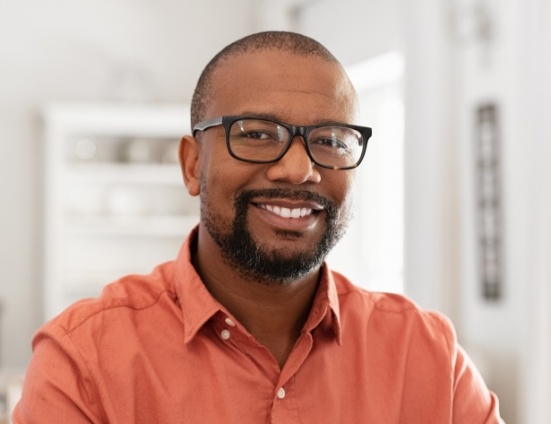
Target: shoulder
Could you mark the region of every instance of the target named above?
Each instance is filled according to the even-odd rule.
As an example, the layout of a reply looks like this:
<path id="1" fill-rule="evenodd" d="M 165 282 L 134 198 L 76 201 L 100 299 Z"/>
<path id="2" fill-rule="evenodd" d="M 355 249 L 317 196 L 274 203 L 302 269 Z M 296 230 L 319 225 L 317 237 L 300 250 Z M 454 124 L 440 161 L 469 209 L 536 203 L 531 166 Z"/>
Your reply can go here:
<path id="1" fill-rule="evenodd" d="M 150 274 L 142 275 L 127 275 L 105 286 L 100 296 L 96 298 L 84 299 L 73 304 L 43 326 L 40 331 L 45 332 L 53 331 L 69 334 L 82 328 L 91 326 L 95 323 L 104 327 L 106 322 L 113 320 L 120 320 L 131 315 L 147 311 L 153 308 L 164 298 L 175 300 L 176 296 L 173 283 L 174 265 L 172 261 L 157 266 Z"/>
<path id="2" fill-rule="evenodd" d="M 340 274 L 333 272 L 339 300 L 341 318 L 344 322 L 353 320 L 361 329 L 362 325 L 371 335 L 378 334 L 382 337 L 396 340 L 396 336 L 405 341 L 412 336 L 418 343 L 439 344 L 450 354 L 455 350 L 457 341 L 454 327 L 449 318 L 440 312 L 424 309 L 411 299 L 404 295 L 395 293 L 374 292 L 356 286 Z"/>

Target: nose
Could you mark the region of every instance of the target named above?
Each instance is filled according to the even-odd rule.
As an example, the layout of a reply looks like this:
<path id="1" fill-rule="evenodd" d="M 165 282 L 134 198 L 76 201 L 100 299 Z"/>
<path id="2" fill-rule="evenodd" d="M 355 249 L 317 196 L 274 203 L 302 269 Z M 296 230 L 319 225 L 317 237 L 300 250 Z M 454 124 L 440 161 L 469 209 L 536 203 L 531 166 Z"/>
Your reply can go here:
<path id="1" fill-rule="evenodd" d="M 295 184 L 300 184 L 308 182 L 318 183 L 322 180 L 319 171 L 311 160 L 306 150 L 303 140 L 301 136 L 296 136 L 292 141 L 288 150 L 280 160 L 270 165 L 266 175 L 270 181 L 283 181 Z"/>

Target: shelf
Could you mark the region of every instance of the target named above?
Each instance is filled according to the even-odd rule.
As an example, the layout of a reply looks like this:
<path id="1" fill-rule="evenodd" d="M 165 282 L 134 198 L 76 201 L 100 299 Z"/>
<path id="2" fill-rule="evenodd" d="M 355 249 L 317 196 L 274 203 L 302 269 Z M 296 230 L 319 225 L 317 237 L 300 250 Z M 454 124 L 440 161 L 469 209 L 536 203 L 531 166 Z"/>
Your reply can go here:
<path id="1" fill-rule="evenodd" d="M 49 319 L 78 299 L 99 294 L 103 286 L 127 274 L 148 273 L 158 264 L 175 258 L 187 234 L 199 221 L 199 199 L 187 194 L 178 162 L 178 140 L 185 134 L 189 134 L 189 106 L 152 104 L 144 105 L 112 104 L 48 104 L 42 112 L 44 123 L 44 198 L 43 281 L 45 319 Z"/>
<path id="2" fill-rule="evenodd" d="M 105 271 L 100 271 L 92 269 L 83 270 L 79 274 L 73 273 L 65 276 L 65 294 L 71 297 L 93 297 L 98 295 L 105 286 L 129 274 L 140 274 L 144 275 L 150 273 L 153 269 L 135 269 L 121 269 Z"/>
<path id="3" fill-rule="evenodd" d="M 89 236 L 98 237 L 102 236 L 151 237 L 184 237 L 199 221 L 199 217 L 194 215 L 184 216 L 176 216 L 172 215 L 160 216 L 106 216 L 102 215 L 96 216 L 92 215 L 88 216 L 75 217 L 68 219 L 65 228 L 65 235 L 74 236 Z"/>
<path id="4" fill-rule="evenodd" d="M 124 164 L 114 163 L 92 164 L 77 164 L 73 163 L 67 165 L 68 180 L 73 184 L 89 183 L 104 184 L 121 183 L 128 184 L 151 185 L 178 185 L 183 186 L 183 181 L 180 167 L 176 165 L 148 164 Z"/>
<path id="5" fill-rule="evenodd" d="M 188 105 L 172 104 L 119 104 L 111 103 L 83 104 L 68 103 L 64 104 L 51 104 L 44 106 L 43 115 L 46 122 L 62 128 L 65 134 L 91 134 L 103 136 L 122 136 L 131 135 L 163 137 L 168 136 L 180 136 L 190 131 L 189 122 L 190 109 Z"/>

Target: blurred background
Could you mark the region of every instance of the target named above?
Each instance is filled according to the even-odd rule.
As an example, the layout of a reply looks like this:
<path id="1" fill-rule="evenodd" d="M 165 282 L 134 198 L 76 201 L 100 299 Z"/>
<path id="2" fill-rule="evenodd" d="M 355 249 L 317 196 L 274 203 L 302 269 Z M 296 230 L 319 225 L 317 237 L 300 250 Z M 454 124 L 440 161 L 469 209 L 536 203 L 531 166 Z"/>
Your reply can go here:
<path id="1" fill-rule="evenodd" d="M 551 166 L 550 126 L 551 110 L 551 4 L 546 0 L 206 0 L 78 0 L 0 0 L 0 190 L 2 202 L 0 233 L 0 400 L 9 401 L 8 387 L 23 372 L 31 356 L 30 339 L 40 325 L 74 299 L 99 293 L 100 287 L 125 272 L 146 272 L 155 263 L 173 258 L 188 229 L 196 222 L 196 205 L 183 191 L 175 157 L 178 136 L 188 131 L 188 105 L 200 71 L 215 53 L 237 38 L 259 30 L 286 29 L 308 34 L 326 45 L 345 65 L 360 94 L 362 113 L 359 123 L 373 127 L 374 134 L 360 172 L 356 216 L 348 235 L 330 257 L 330 263 L 367 289 L 403 292 L 423 307 L 443 312 L 454 321 L 458 337 L 500 399 L 502 414 L 508 423 L 548 424 L 551 420 Z"/>

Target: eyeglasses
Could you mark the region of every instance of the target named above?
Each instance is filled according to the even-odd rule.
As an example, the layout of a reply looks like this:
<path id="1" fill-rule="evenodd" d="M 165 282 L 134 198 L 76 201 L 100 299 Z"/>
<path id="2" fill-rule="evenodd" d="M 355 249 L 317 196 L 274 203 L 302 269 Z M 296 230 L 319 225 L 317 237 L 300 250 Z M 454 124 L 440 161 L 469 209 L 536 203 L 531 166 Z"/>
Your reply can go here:
<path id="1" fill-rule="evenodd" d="M 337 170 L 345 170 L 357 167 L 361 162 L 364 156 L 368 141 L 372 134 L 372 128 L 345 124 L 324 124 L 309 126 L 296 126 L 268 119 L 237 115 L 219 117 L 203 121 L 195 125 L 193 129 L 193 136 L 198 131 L 203 131 L 221 124 L 225 130 L 227 149 L 231 156 L 242 161 L 254 163 L 271 163 L 280 160 L 287 152 L 294 137 L 299 135 L 303 138 L 306 151 L 312 162 L 321 167 Z"/>

